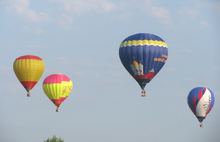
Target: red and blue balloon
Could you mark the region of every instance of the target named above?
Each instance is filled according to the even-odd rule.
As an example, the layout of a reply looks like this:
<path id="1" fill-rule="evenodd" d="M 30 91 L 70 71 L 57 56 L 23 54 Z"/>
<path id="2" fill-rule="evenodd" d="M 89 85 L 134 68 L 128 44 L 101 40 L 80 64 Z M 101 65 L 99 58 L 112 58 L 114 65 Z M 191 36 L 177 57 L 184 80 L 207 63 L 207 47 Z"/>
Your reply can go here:
<path id="1" fill-rule="evenodd" d="M 200 123 L 200 127 L 202 127 L 202 122 L 206 117 L 213 107 L 214 106 L 215 98 L 213 93 L 209 88 L 201 87 L 197 87 L 193 89 L 192 89 L 188 95 L 187 100 L 188 105 L 191 110 L 195 115 Z"/>

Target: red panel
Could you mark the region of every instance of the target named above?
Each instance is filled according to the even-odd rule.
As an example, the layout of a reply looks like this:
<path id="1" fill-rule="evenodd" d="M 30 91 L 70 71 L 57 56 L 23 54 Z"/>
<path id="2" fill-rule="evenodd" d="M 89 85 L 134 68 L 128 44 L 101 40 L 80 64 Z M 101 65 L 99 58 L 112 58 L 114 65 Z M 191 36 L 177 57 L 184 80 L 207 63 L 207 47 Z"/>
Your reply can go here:
<path id="1" fill-rule="evenodd" d="M 37 82 L 35 81 L 22 81 L 21 83 L 24 87 L 31 88 L 31 89 L 35 86 Z"/>
<path id="2" fill-rule="evenodd" d="M 59 105 L 68 97 L 63 98 L 63 97 L 58 98 L 60 99 L 51 99 L 51 100 L 56 106 L 57 107 L 61 106 Z"/>
<path id="3" fill-rule="evenodd" d="M 152 72 L 148 72 L 148 74 L 146 75 L 134 75 L 133 77 L 136 79 L 153 79 L 154 77 L 154 73 Z"/>
<path id="4" fill-rule="evenodd" d="M 70 82 L 70 79 L 66 76 L 62 74 L 53 74 L 49 76 L 43 81 L 43 84 L 47 84 L 60 83 L 63 81 L 67 81 Z"/>
<path id="5" fill-rule="evenodd" d="M 16 60 L 25 59 L 33 59 L 42 60 L 40 57 L 32 55 L 24 55 L 26 56 L 21 56 L 16 59 Z"/>
<path id="6" fill-rule="evenodd" d="M 198 96 L 198 100 L 199 102 L 202 97 L 203 95 L 203 90 L 201 89 L 199 92 Z"/>
<path id="7" fill-rule="evenodd" d="M 206 117 L 207 115 L 210 111 L 212 107 L 213 106 L 209 106 L 209 108 L 206 114 Z"/>
<path id="8" fill-rule="evenodd" d="M 192 101 L 193 103 L 194 108 L 196 111 L 196 102 L 195 97 L 197 96 L 194 96 Z"/>

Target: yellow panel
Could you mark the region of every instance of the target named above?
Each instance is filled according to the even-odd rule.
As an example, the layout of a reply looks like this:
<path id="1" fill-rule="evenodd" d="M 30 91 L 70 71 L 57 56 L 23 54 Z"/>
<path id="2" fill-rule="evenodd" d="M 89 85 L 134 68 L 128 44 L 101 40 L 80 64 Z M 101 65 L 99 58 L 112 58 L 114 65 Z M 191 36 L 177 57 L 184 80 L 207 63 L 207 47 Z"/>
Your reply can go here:
<path id="1" fill-rule="evenodd" d="M 47 84 L 43 84 L 43 89 L 45 93 L 48 97 L 50 99 L 59 99 L 60 97 L 64 98 L 68 96 L 69 96 L 70 93 L 72 89 L 72 82 L 70 79 L 70 82 L 64 81 L 62 81 L 60 85 L 60 83 Z"/>
<path id="2" fill-rule="evenodd" d="M 14 64 L 13 65 L 14 71 L 16 75 L 20 82 L 23 81 L 34 81 L 38 82 L 38 81 L 42 75 L 44 71 L 45 66 L 43 60 L 29 59 L 18 59 L 20 60 L 15 60 Z"/>

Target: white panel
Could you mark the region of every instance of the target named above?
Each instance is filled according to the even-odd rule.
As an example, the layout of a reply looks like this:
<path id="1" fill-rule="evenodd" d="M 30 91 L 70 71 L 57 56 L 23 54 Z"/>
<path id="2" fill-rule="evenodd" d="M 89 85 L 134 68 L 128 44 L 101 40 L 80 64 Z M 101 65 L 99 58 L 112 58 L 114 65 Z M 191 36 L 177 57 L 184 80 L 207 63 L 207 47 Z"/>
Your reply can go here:
<path id="1" fill-rule="evenodd" d="M 207 112 L 211 102 L 211 94 L 209 90 L 207 88 L 204 94 L 197 105 L 196 110 L 196 116 L 206 117 L 204 116 L 206 116 L 206 112 Z"/>

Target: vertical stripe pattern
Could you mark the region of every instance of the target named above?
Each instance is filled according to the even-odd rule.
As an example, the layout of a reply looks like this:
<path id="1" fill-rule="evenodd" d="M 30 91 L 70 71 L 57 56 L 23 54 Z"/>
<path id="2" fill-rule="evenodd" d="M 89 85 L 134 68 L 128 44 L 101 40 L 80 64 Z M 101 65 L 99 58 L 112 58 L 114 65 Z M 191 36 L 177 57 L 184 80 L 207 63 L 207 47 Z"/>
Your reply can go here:
<path id="1" fill-rule="evenodd" d="M 168 50 L 167 45 L 164 41 L 164 40 L 157 36 L 152 34 L 144 33 L 140 33 L 138 34 L 132 35 L 123 40 L 119 48 L 119 56 L 122 63 L 125 68 L 134 79 L 138 82 L 142 89 L 145 87 L 146 83 L 149 83 L 157 74 L 162 68 L 166 62 L 168 57 Z"/>
<path id="2" fill-rule="evenodd" d="M 43 73 L 45 68 L 44 61 L 39 57 L 32 55 L 24 55 L 26 56 L 21 56 L 17 58 L 14 62 L 13 67 L 15 74 L 20 82 L 26 89 L 28 91 L 32 89 L 34 87 L 41 77 Z"/>
<path id="3" fill-rule="evenodd" d="M 193 89 L 192 89 L 188 95 L 187 100 L 188 105 L 192 112 L 193 112 L 200 122 L 202 122 L 205 118 L 209 112 L 210 112 L 214 105 L 215 99 L 213 92 L 209 89 L 204 87 L 197 87 Z"/>

